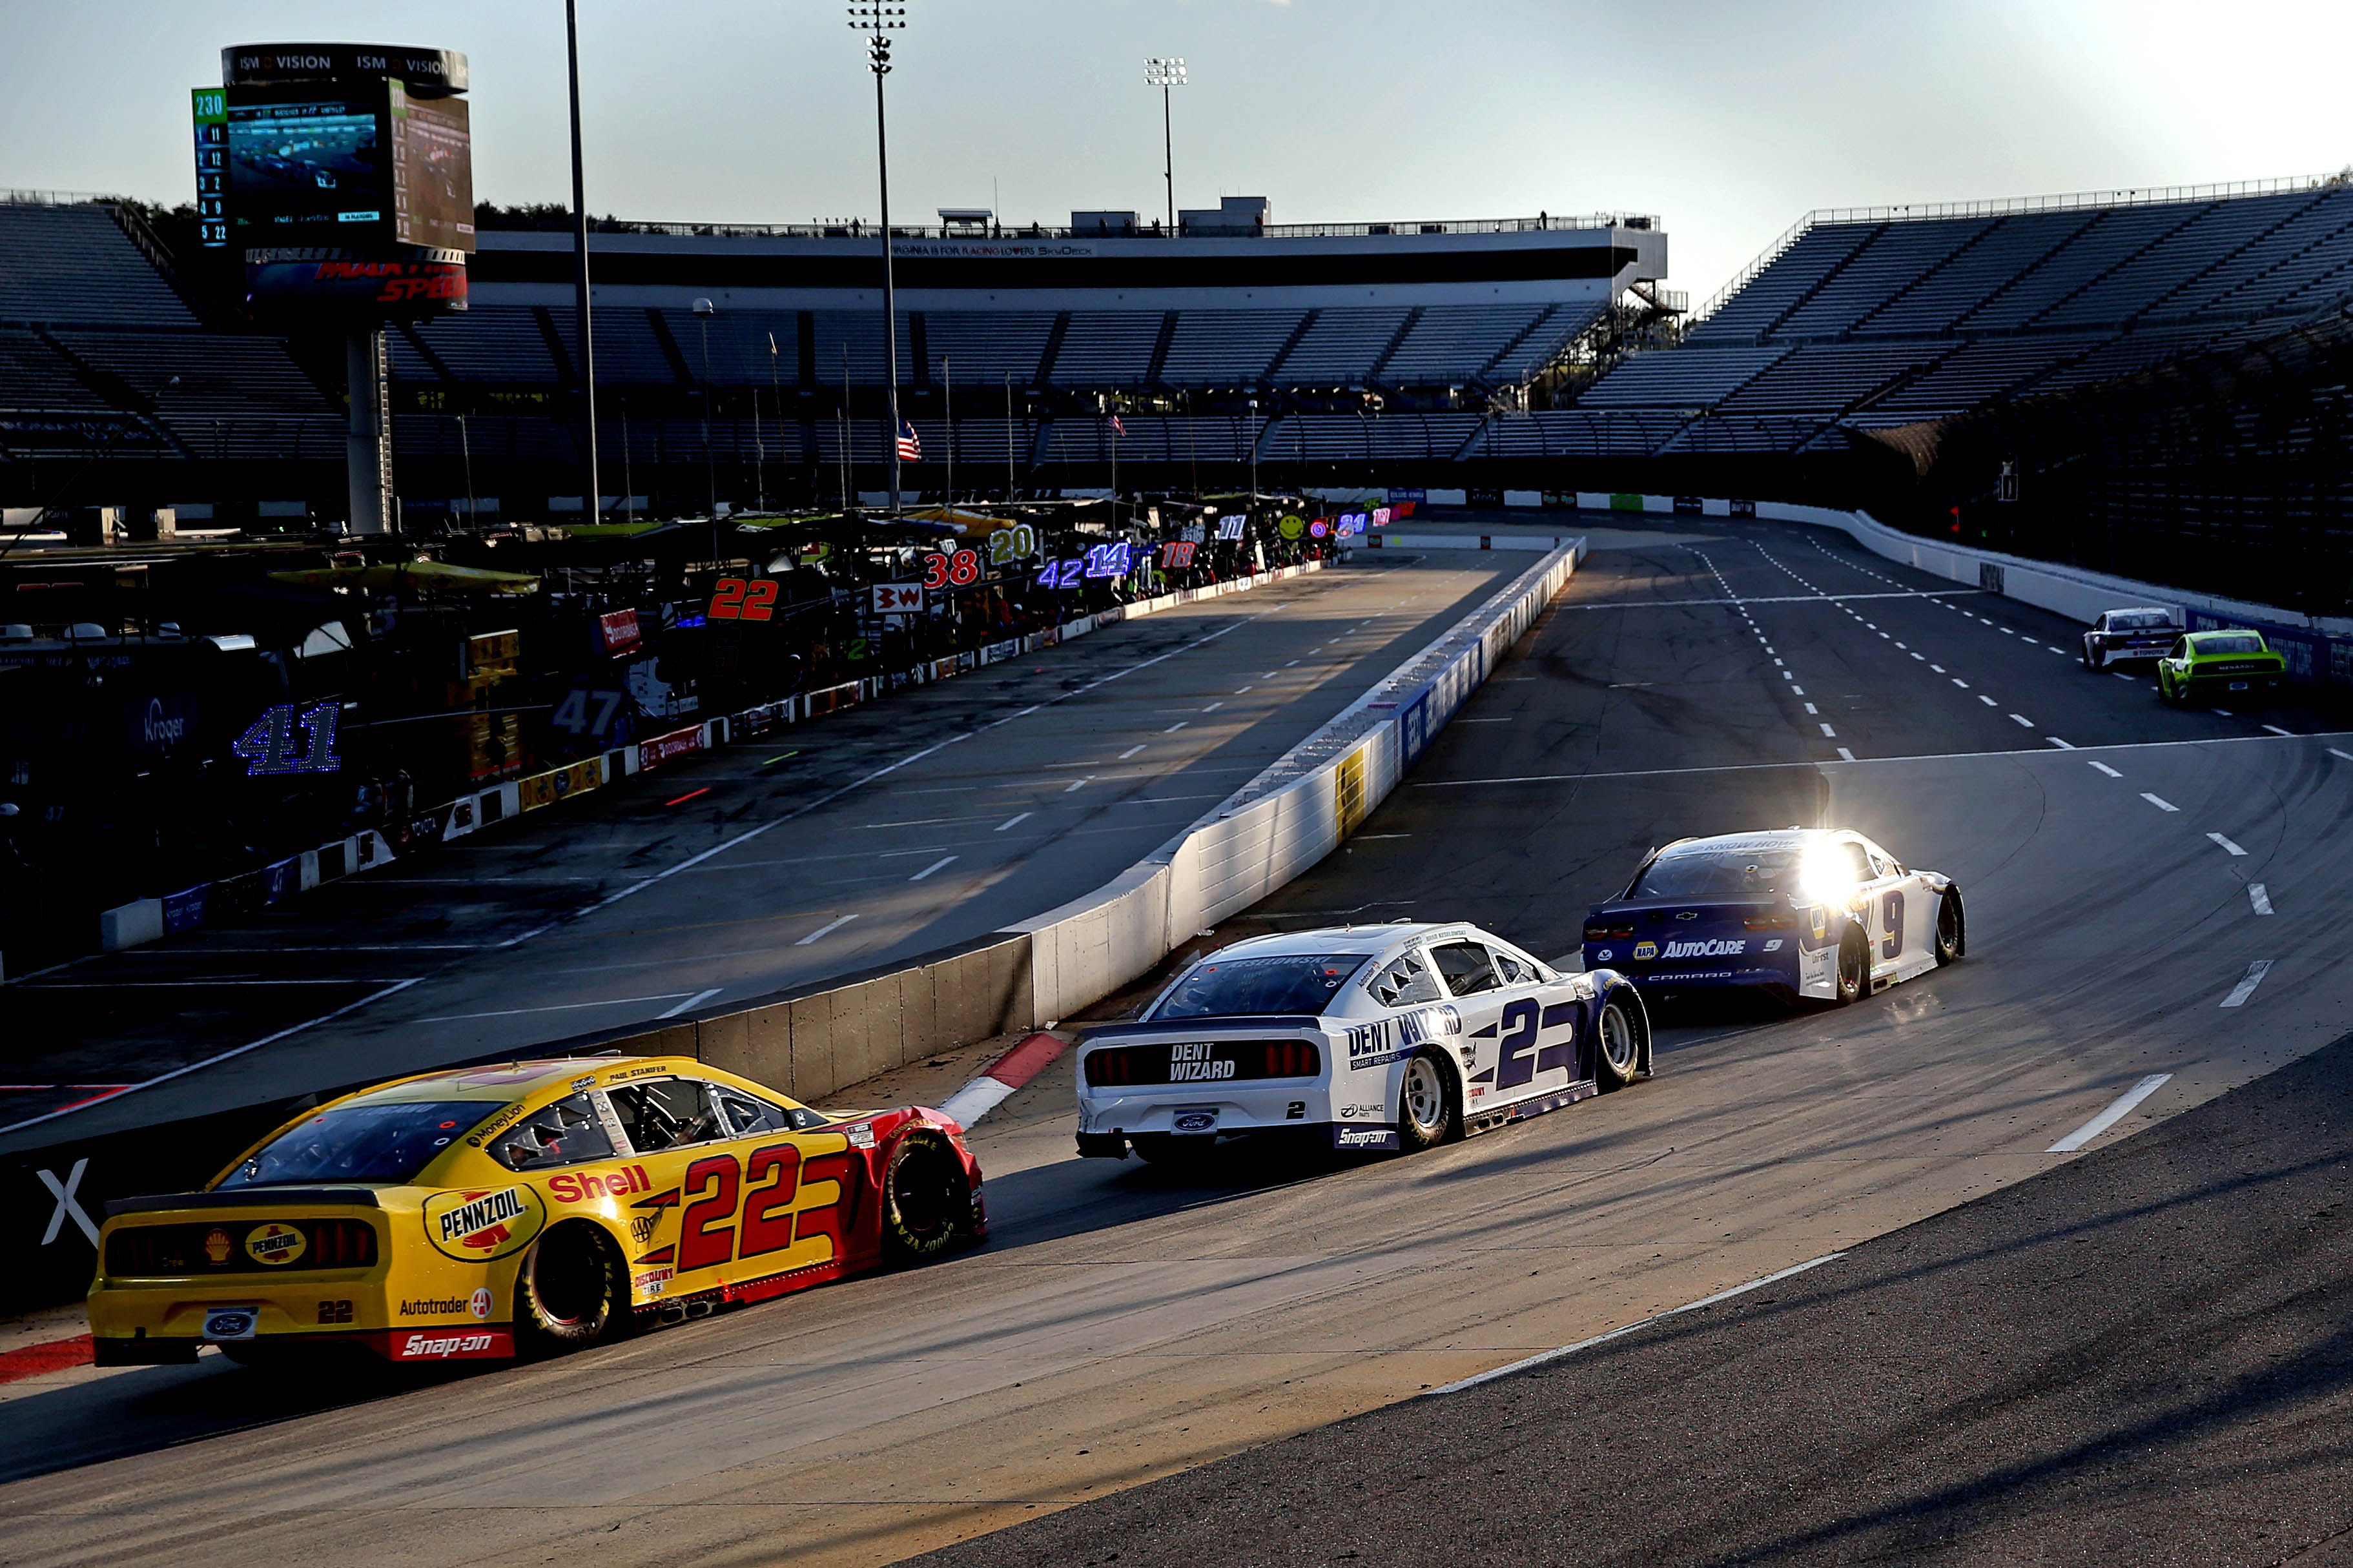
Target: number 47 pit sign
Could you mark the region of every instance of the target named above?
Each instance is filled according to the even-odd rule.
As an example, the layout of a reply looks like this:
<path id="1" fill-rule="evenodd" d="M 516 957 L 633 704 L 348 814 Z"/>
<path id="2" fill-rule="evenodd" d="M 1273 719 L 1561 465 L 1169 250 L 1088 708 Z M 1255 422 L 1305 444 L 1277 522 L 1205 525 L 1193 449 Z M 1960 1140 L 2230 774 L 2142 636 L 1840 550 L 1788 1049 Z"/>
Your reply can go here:
<path id="1" fill-rule="evenodd" d="M 871 590 L 873 613 L 884 616 L 900 616 L 921 613 L 924 604 L 924 591 L 921 584 L 874 584 Z"/>

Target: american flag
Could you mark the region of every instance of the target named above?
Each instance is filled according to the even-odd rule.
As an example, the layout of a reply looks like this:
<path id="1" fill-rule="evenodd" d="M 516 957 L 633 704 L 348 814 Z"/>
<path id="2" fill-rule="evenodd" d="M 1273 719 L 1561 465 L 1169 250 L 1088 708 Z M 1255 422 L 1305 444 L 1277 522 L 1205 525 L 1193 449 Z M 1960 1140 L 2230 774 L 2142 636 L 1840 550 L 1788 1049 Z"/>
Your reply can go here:
<path id="1" fill-rule="evenodd" d="M 1118 416 L 1114 414 L 1107 416 L 1107 425 L 1113 435 L 1122 437 L 1125 434 L 1124 426 Z"/>
<path id="2" fill-rule="evenodd" d="M 910 421 L 902 419 L 900 424 L 897 440 L 897 456 L 901 461 L 920 461 L 922 458 L 922 447 L 919 436 Z"/>

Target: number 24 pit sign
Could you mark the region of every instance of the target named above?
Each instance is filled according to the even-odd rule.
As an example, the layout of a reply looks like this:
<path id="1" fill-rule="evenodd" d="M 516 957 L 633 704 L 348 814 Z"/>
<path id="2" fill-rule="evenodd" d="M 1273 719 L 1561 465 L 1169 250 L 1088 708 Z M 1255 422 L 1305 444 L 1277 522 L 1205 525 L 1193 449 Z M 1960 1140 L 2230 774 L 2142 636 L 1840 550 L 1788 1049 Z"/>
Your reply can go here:
<path id="1" fill-rule="evenodd" d="M 897 616 L 921 613 L 924 605 L 924 589 L 919 583 L 872 584 L 872 613 L 886 616 Z"/>

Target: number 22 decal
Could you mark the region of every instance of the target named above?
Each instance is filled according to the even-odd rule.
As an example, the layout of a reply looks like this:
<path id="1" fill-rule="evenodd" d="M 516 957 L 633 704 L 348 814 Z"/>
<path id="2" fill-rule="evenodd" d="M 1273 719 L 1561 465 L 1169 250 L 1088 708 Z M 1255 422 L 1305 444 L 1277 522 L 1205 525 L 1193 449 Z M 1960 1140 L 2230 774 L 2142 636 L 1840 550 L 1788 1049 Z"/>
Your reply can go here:
<path id="1" fill-rule="evenodd" d="M 1892 890 L 1882 896 L 1883 936 L 1881 955 L 1883 959 L 1893 960 L 1900 956 L 1902 951 L 1905 918 L 1905 900 L 1901 890 Z"/>
<path id="2" fill-rule="evenodd" d="M 733 1154 L 713 1154 L 693 1161 L 685 1174 L 681 1191 L 691 1197 L 682 1210 L 675 1267 L 681 1274 L 786 1249 L 798 1240 L 822 1236 L 830 1239 L 830 1258 L 840 1258 L 843 1249 L 843 1209 L 850 1201 L 852 1183 L 848 1154 L 827 1154 L 804 1162 L 800 1150 L 790 1143 L 759 1147 L 741 1163 Z M 837 1202 L 795 1210 L 793 1201 L 809 1182 L 835 1182 L 840 1194 Z"/>
<path id="3" fill-rule="evenodd" d="M 779 586 L 776 580 L 723 578 L 717 582 L 707 613 L 710 618 L 765 621 L 771 618 Z"/>

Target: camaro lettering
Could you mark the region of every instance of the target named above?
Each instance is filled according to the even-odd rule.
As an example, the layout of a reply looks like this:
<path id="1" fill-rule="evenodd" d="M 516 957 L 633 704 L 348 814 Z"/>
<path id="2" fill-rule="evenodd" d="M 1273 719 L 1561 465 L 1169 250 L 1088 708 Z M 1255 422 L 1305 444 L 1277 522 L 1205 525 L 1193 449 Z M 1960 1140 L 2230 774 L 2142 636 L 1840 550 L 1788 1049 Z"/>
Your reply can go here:
<path id="1" fill-rule="evenodd" d="M 1669 941 L 1662 955 L 1666 958 L 1683 958 L 1726 956 L 1744 954 L 1747 946 L 1746 939 L 1708 939 L 1701 941 Z"/>
<path id="2" fill-rule="evenodd" d="M 506 1238 L 505 1222 L 524 1218 L 529 1212 L 519 1189 L 511 1187 L 469 1202 L 441 1215 L 441 1238 L 446 1242 L 458 1241 L 466 1246 L 491 1247 Z"/>

